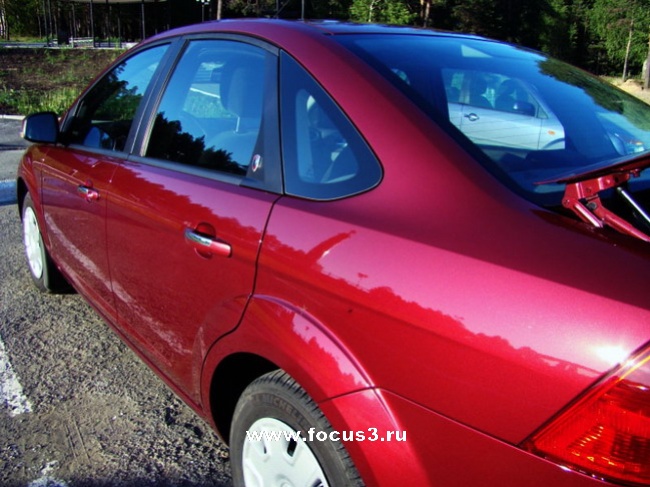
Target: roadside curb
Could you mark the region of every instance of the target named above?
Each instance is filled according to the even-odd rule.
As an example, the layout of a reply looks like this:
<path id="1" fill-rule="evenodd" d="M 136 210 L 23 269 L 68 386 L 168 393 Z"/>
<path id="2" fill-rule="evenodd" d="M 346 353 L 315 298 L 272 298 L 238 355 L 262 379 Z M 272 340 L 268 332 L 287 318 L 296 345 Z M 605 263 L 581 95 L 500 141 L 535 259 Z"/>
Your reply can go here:
<path id="1" fill-rule="evenodd" d="M 20 121 L 24 120 L 25 117 L 21 115 L 6 115 L 0 114 L 0 120 L 11 120 Z"/>
<path id="2" fill-rule="evenodd" d="M 16 197 L 16 182 L 13 180 L 0 180 L 0 207 L 3 206 L 15 204 L 17 202 Z"/>

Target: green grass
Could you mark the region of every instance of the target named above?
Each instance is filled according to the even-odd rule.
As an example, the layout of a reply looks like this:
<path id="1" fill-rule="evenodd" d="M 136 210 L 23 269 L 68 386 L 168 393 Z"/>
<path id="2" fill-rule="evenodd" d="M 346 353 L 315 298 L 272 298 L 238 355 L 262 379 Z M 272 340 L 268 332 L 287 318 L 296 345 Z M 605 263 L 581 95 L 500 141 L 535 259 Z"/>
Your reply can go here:
<path id="1" fill-rule="evenodd" d="M 68 108 L 86 86 L 99 72 L 119 55 L 123 51 L 117 50 L 89 49 L 68 49 L 11 48 L 9 49 L 0 49 L 0 113 L 22 115 L 43 111 L 50 111 L 61 114 Z"/>
<path id="2" fill-rule="evenodd" d="M 27 114 L 45 111 L 49 111 L 61 114 L 69 107 L 79 94 L 79 90 L 75 88 L 70 88 L 62 87 L 43 93 L 37 93 L 24 90 L 18 90 L 3 88 L 0 92 L 0 105 L 6 105 L 12 107 L 14 112 L 20 114 Z"/>

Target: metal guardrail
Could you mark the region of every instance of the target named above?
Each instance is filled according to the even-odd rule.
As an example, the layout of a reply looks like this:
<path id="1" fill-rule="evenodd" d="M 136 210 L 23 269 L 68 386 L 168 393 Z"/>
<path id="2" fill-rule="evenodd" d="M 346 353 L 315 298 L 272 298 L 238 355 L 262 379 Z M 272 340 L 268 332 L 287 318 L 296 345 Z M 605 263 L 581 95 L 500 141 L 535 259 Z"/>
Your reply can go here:
<path id="1" fill-rule="evenodd" d="M 72 37 L 69 39 L 69 43 L 73 48 L 76 47 L 94 47 L 94 39 L 91 37 Z"/>

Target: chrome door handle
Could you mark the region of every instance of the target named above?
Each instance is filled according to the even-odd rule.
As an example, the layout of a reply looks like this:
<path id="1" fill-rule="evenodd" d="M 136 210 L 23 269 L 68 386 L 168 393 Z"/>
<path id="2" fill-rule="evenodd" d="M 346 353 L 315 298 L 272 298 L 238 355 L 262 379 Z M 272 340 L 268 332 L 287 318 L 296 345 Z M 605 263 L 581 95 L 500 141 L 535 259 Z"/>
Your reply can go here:
<path id="1" fill-rule="evenodd" d="M 469 121 L 473 122 L 478 120 L 481 118 L 475 113 L 468 113 L 470 114 L 466 114 L 463 116 L 469 120 Z"/>
<path id="2" fill-rule="evenodd" d="M 226 257 L 230 257 L 232 254 L 232 247 L 227 243 L 219 239 L 204 235 L 188 228 L 184 232 L 185 239 L 193 245 L 197 251 L 203 254 L 213 254 Z"/>
<path id="3" fill-rule="evenodd" d="M 99 192 L 87 186 L 81 185 L 77 189 L 77 193 L 85 199 L 86 201 L 91 202 L 97 201 L 99 198 Z"/>

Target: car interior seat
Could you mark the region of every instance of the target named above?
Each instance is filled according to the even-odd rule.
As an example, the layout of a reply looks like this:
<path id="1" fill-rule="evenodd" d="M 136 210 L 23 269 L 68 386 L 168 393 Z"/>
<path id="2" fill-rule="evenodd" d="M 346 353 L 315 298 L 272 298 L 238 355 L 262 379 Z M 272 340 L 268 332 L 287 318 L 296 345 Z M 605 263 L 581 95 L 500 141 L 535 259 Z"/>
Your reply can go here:
<path id="1" fill-rule="evenodd" d="M 484 78 L 480 77 L 475 77 L 471 79 L 470 89 L 470 93 L 469 104 L 473 106 L 487 108 L 492 108 L 492 105 L 485 95 L 488 86 L 487 82 Z"/>
<path id="2" fill-rule="evenodd" d="M 244 167 L 248 166 L 251 160 L 259 132 L 261 123 L 263 104 L 263 90 L 264 68 L 263 59 L 249 56 L 230 60 L 224 66 L 221 78 L 220 94 L 223 107 L 236 118 L 234 129 L 221 132 L 208 141 L 207 147 L 211 146 L 218 150 L 222 150 L 229 154 L 233 162 Z"/>

